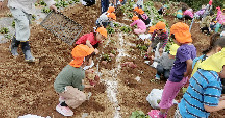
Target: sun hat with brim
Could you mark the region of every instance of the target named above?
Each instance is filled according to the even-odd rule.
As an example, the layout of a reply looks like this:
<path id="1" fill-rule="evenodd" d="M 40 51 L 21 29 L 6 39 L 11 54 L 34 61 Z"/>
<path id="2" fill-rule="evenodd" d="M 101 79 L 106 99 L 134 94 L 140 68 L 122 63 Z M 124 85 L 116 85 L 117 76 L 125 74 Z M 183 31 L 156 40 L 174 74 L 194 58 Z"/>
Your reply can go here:
<path id="1" fill-rule="evenodd" d="M 205 61 L 200 64 L 199 68 L 203 69 L 204 70 L 219 72 L 223 71 L 222 70 L 222 67 L 225 66 L 225 60 L 224 62 L 225 58 L 225 48 L 224 49 L 223 47 L 221 51 L 214 54 L 208 57 Z"/>
<path id="2" fill-rule="evenodd" d="M 192 41 L 191 37 L 191 33 L 189 31 L 189 26 L 187 24 L 180 22 L 177 23 L 171 26 L 170 30 L 170 34 L 174 34 L 176 39 L 178 42 L 183 44 L 186 43 L 191 43 Z"/>
<path id="3" fill-rule="evenodd" d="M 139 19 L 138 16 L 133 16 L 132 20 L 136 21 L 137 20 Z"/>
<path id="4" fill-rule="evenodd" d="M 149 31 L 147 32 L 154 32 L 156 28 L 155 26 L 151 26 Z"/>
<path id="5" fill-rule="evenodd" d="M 106 28 L 102 27 L 98 27 L 96 30 L 96 32 L 98 32 L 103 36 L 106 38 L 107 38 L 107 32 Z"/>
<path id="6" fill-rule="evenodd" d="M 166 31 L 166 24 L 164 22 L 160 21 L 155 25 L 155 26 L 157 30 L 162 30 Z"/>
<path id="7" fill-rule="evenodd" d="M 172 44 L 170 47 L 170 51 L 168 52 L 172 55 L 176 55 L 177 53 L 177 51 L 180 46 L 177 45 L 177 44 Z"/>
<path id="8" fill-rule="evenodd" d="M 140 9 L 136 12 L 139 12 L 137 13 L 141 15 L 144 14 L 144 11 L 141 9 Z"/>
<path id="9" fill-rule="evenodd" d="M 137 12 L 138 12 L 139 8 L 137 7 L 135 7 L 134 11 Z"/>
<path id="10" fill-rule="evenodd" d="M 106 12 L 110 13 L 115 12 L 115 8 L 113 6 L 109 6 L 108 9 L 108 11 Z"/>
<path id="11" fill-rule="evenodd" d="M 109 17 L 115 20 L 116 20 L 116 15 L 113 13 L 108 14 L 110 15 L 106 15 Z"/>
<path id="12" fill-rule="evenodd" d="M 70 66 L 75 67 L 80 67 L 83 63 L 85 56 L 87 56 L 91 54 L 94 50 L 94 48 L 90 48 L 86 45 L 81 44 L 79 45 L 78 45 L 74 48 L 72 49 L 71 54 L 73 58 L 73 59 L 69 64 Z"/>

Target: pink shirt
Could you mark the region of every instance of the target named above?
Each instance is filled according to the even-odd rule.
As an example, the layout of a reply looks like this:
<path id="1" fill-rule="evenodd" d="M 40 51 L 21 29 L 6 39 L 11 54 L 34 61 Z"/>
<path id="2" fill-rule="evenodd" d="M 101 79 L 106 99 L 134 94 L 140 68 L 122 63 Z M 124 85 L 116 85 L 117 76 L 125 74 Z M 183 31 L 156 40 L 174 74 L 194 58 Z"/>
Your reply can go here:
<path id="1" fill-rule="evenodd" d="M 142 20 L 139 19 L 135 21 L 131 24 L 129 25 L 131 26 L 135 25 L 136 23 L 138 28 L 144 30 L 142 29 L 146 29 L 146 25 L 145 24 Z"/>
<path id="2" fill-rule="evenodd" d="M 225 15 L 220 14 L 217 19 L 219 24 L 223 24 L 221 23 L 225 22 Z"/>
<path id="3" fill-rule="evenodd" d="M 191 17 L 192 19 L 193 17 L 193 15 L 191 11 L 187 10 L 183 13 L 183 15 L 187 15 Z"/>

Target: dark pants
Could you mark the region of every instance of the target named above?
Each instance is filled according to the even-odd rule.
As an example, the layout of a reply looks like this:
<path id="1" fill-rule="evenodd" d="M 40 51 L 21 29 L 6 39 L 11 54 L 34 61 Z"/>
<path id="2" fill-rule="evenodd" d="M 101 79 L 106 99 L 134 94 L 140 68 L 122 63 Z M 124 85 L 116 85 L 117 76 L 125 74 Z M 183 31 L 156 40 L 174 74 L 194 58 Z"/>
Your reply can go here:
<path id="1" fill-rule="evenodd" d="M 104 13 L 108 11 L 109 4 L 109 0 L 101 0 L 101 9 L 102 13 Z"/>
<path id="2" fill-rule="evenodd" d="M 164 78 L 164 79 L 168 79 L 170 74 L 170 70 L 168 69 L 164 69 L 162 66 L 158 65 L 157 68 L 157 74 L 161 76 L 162 74 Z"/>
<path id="3" fill-rule="evenodd" d="M 104 22 L 102 23 L 105 28 L 106 28 L 109 23 L 108 22 Z M 96 25 L 97 27 L 101 27 L 100 23 L 97 23 Z"/>
<path id="4" fill-rule="evenodd" d="M 91 45 L 94 47 L 92 48 L 97 48 L 98 47 L 98 43 L 94 44 L 96 45 Z"/>
<path id="5" fill-rule="evenodd" d="M 159 15 L 162 15 L 164 11 L 162 10 L 164 9 L 161 9 L 158 11 Z"/>
<path id="6" fill-rule="evenodd" d="M 192 20 L 192 19 L 189 15 L 185 15 L 184 18 L 186 20 Z"/>
<path id="7" fill-rule="evenodd" d="M 202 28 L 201 29 L 203 33 L 206 29 L 208 36 L 210 33 L 209 28 L 208 27 L 204 27 Z"/>

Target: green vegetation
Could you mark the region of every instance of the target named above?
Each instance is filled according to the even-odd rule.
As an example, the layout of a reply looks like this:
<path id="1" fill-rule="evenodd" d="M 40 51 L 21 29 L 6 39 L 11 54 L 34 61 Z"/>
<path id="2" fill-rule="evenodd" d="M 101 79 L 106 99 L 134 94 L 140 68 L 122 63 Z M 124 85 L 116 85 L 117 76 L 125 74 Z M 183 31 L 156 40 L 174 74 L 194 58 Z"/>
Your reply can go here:
<path id="1" fill-rule="evenodd" d="M 104 54 L 103 56 L 103 60 L 106 61 L 111 62 L 112 60 L 109 54 Z"/>
<path id="2" fill-rule="evenodd" d="M 15 21 L 13 19 L 12 26 L 14 29 L 15 27 Z"/>
<path id="3" fill-rule="evenodd" d="M 123 26 L 119 29 L 122 31 L 127 33 L 131 31 L 132 31 L 131 27 L 127 26 Z"/>
<path id="4" fill-rule="evenodd" d="M 105 29 L 107 29 L 108 34 L 114 34 L 115 32 L 115 30 L 111 27 L 109 26 Z"/>
<path id="5" fill-rule="evenodd" d="M 48 8 L 46 7 L 42 9 L 42 12 L 45 13 L 50 13 L 52 11 Z"/>
<path id="6" fill-rule="evenodd" d="M 150 118 L 150 116 L 146 115 L 141 111 L 134 111 L 136 112 L 132 112 L 132 114 L 130 118 Z"/>
<path id="7" fill-rule="evenodd" d="M 9 32 L 9 28 L 3 27 L 0 29 L 0 33 L 3 34 L 7 34 Z"/>

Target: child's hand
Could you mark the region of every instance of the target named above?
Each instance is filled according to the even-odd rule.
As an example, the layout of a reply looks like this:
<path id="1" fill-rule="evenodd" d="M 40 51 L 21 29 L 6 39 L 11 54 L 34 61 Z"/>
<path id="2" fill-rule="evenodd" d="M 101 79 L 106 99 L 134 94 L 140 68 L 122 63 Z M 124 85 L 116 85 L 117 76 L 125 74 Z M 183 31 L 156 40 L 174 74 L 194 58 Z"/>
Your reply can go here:
<path id="1" fill-rule="evenodd" d="M 151 59 L 154 60 L 155 56 L 153 55 L 152 54 Z"/>
<path id="2" fill-rule="evenodd" d="M 98 52 L 98 50 L 96 49 L 94 49 L 95 54 L 99 53 Z"/>
<path id="3" fill-rule="evenodd" d="M 94 88 L 96 86 L 86 85 L 85 84 L 85 88 Z"/>
<path id="4" fill-rule="evenodd" d="M 86 72 L 87 74 L 92 73 L 94 73 L 94 70 L 92 69 L 88 69 L 90 70 L 86 70 Z"/>

